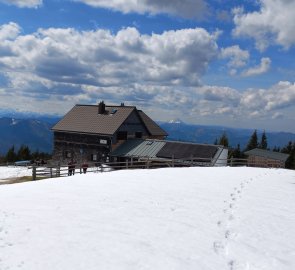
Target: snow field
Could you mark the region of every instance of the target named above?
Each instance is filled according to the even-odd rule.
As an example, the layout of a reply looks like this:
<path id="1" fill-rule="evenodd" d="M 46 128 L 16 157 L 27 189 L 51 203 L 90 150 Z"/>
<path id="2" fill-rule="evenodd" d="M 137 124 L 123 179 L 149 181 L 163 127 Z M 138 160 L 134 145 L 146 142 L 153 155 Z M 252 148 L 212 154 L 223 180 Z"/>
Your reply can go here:
<path id="1" fill-rule="evenodd" d="M 52 270 L 59 269 L 178 269 L 223 269 L 228 270 L 247 269 L 288 270 L 295 269 L 295 246 L 294 242 L 295 230 L 295 172 L 281 169 L 235 168 L 177 168 L 168 169 L 121 171 L 80 175 L 59 179 L 50 179 L 0 187 L 0 269 Z"/>
<path id="2" fill-rule="evenodd" d="M 18 166 L 20 167 L 14 166 L 10 166 L 6 167 L 0 166 L 0 182 L 6 179 L 14 177 L 31 176 L 32 174 L 32 169 L 28 169 L 27 167 Z"/>

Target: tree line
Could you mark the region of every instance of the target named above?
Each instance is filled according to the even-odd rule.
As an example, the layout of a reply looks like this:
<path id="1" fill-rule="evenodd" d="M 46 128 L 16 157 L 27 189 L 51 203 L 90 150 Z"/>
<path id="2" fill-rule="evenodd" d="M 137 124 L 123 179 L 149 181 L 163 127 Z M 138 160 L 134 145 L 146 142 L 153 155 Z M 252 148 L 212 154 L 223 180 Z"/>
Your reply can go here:
<path id="1" fill-rule="evenodd" d="M 0 163 L 13 163 L 17 161 L 24 160 L 33 160 L 31 161 L 38 160 L 47 160 L 51 158 L 51 155 L 47 153 L 43 152 L 39 152 L 38 150 L 34 151 L 31 151 L 29 147 L 26 145 L 21 145 L 19 149 L 15 149 L 15 148 L 14 144 L 12 147 L 8 149 L 7 153 L 3 156 L 0 156 Z"/>
<path id="2" fill-rule="evenodd" d="M 289 155 L 289 156 L 286 162 L 285 167 L 291 169 L 295 169 L 295 142 L 289 141 L 287 145 L 282 148 L 278 147 L 274 147 L 273 149 L 269 149 L 268 146 L 267 137 L 265 132 L 264 130 L 262 134 L 260 140 L 259 139 L 257 134 L 257 130 L 254 130 L 253 134 L 251 135 L 245 148 L 245 149 L 241 150 L 240 145 L 239 143 L 236 147 L 231 147 L 229 141 L 227 134 L 224 132 L 221 136 L 220 138 L 215 140 L 214 144 L 223 145 L 229 148 L 229 158 L 246 158 L 245 152 L 249 151 L 256 148 L 261 149 L 284 153 Z"/>

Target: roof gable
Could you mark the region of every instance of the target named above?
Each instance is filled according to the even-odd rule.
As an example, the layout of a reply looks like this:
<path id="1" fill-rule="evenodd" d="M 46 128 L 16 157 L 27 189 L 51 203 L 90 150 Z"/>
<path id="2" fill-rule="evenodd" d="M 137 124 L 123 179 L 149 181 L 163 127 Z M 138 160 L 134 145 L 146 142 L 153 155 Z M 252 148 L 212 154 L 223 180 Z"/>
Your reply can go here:
<path id="1" fill-rule="evenodd" d="M 149 117 L 142 111 L 140 110 L 138 110 L 138 113 L 143 122 L 147 129 L 150 134 L 154 136 L 168 136 L 168 134 L 160 127 Z"/>

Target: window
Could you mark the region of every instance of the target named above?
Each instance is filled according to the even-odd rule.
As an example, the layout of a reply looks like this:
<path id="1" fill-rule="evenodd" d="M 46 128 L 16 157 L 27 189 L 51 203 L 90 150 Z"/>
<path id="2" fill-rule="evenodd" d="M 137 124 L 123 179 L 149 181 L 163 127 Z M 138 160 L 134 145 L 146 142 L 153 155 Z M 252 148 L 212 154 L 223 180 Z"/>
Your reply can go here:
<path id="1" fill-rule="evenodd" d="M 107 140 L 103 139 L 100 139 L 99 143 L 100 141 L 100 144 L 102 144 L 106 145 L 107 144 Z"/>
<path id="2" fill-rule="evenodd" d="M 142 132 L 135 132 L 135 138 L 142 138 Z"/>
<path id="3" fill-rule="evenodd" d="M 97 161 L 97 154 L 92 154 L 91 157 L 92 162 L 93 161 Z"/>
<path id="4" fill-rule="evenodd" d="M 125 131 L 119 131 L 117 134 L 117 140 L 127 140 L 127 132 Z"/>

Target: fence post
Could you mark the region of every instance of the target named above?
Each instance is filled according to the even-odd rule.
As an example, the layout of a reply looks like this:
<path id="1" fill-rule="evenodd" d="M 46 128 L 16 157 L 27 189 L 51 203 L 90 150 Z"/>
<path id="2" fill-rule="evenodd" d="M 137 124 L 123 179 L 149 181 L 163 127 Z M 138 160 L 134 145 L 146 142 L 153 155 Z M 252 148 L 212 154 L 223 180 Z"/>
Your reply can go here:
<path id="1" fill-rule="evenodd" d="M 32 180 L 34 180 L 35 182 L 36 178 L 36 166 L 33 166 L 32 169 Z"/>
<path id="2" fill-rule="evenodd" d="M 233 157 L 231 157 L 230 162 L 230 167 L 233 167 Z"/>
<path id="3" fill-rule="evenodd" d="M 174 167 L 174 153 L 172 156 L 172 167 Z"/>
<path id="4" fill-rule="evenodd" d="M 59 164 L 56 168 L 56 177 L 60 177 L 60 167 Z"/>
<path id="5" fill-rule="evenodd" d="M 53 176 L 53 171 L 51 166 L 50 168 L 50 178 L 54 177 Z"/>
<path id="6" fill-rule="evenodd" d="M 128 169 L 128 159 L 126 159 L 126 169 Z"/>

